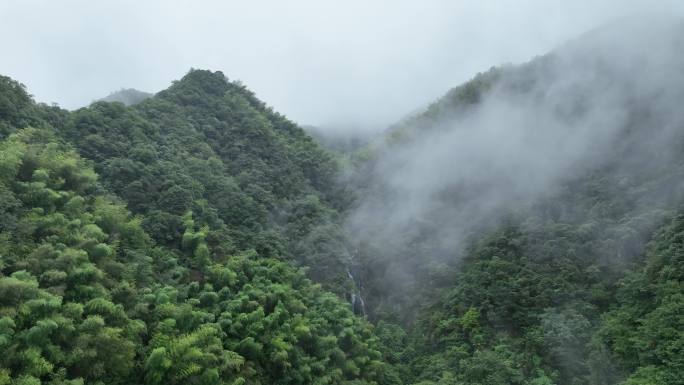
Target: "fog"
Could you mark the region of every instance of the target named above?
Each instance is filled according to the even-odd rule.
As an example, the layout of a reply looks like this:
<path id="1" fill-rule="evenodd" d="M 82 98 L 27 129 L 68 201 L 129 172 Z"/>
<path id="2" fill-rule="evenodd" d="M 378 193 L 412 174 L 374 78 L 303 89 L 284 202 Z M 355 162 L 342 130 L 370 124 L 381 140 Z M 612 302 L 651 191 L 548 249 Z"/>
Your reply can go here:
<path id="1" fill-rule="evenodd" d="M 73 109 L 87 104 L 116 90 L 130 87 L 149 92 L 160 91 L 192 67 L 222 70 L 230 79 L 240 79 L 262 99 L 297 122 L 340 130 L 351 128 L 358 130 L 381 129 L 422 106 L 479 71 L 500 63 L 525 61 L 532 56 L 547 52 L 562 42 L 613 19 L 655 8 L 679 12 L 683 8 L 679 1 L 615 0 L 522 0 L 328 1 L 306 0 L 284 1 L 152 1 L 24 0 L 0 2 L 0 74 L 8 75 L 26 84 L 37 100 Z"/>
<path id="2" fill-rule="evenodd" d="M 658 180 L 659 168 L 672 162 L 666 158 L 681 151 L 684 112 L 680 105 L 684 97 L 684 18 L 649 14 L 620 20 L 561 45 L 551 53 L 520 66 L 505 66 L 492 77 L 493 87 L 476 104 L 454 103 L 425 119 L 413 118 L 393 129 L 404 134 L 376 147 L 373 165 L 360 177 L 368 183 L 349 219 L 348 229 L 372 263 L 386 263 L 381 280 L 390 286 L 383 295 L 400 296 L 412 289 L 417 269 L 442 268 L 443 264 L 458 261 L 470 235 L 495 226 L 508 215 L 527 210 L 542 199 L 573 200 L 573 196 L 558 197 L 564 187 L 577 178 L 611 167 L 606 184 L 630 199 L 635 213 L 642 207 L 653 211 L 669 200 L 679 201 L 683 195 L 681 178 Z M 643 175 L 656 181 L 640 187 L 638 180 Z M 607 263 L 618 265 L 621 261 L 609 254 Z M 589 208 L 578 220 L 589 222 Z M 640 252 L 641 245 L 633 244 L 630 253 Z M 571 223 L 574 219 L 569 216 L 558 220 Z"/>

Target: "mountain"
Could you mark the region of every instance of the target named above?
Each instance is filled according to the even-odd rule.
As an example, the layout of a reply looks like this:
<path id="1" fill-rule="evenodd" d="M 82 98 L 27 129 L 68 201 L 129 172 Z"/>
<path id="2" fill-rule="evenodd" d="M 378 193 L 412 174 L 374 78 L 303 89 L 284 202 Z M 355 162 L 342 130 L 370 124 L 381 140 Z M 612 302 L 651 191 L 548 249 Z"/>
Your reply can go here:
<path id="1" fill-rule="evenodd" d="M 389 353 L 386 357 L 411 384 L 682 384 L 684 326 L 681 315 L 682 275 L 678 240 L 684 196 L 684 113 L 679 104 L 684 95 L 681 47 L 684 42 L 684 24 L 679 20 L 627 20 L 589 33 L 527 63 L 492 68 L 446 94 L 421 112 L 390 127 L 384 140 L 360 153 L 361 165 L 351 182 L 359 197 L 350 210 L 347 226 L 359 250 L 355 256 L 366 307 Z"/>
<path id="2" fill-rule="evenodd" d="M 247 89 L 215 72 L 193 70 L 166 90 L 133 106 L 103 101 L 73 112 L 34 103 L 20 84 L 6 77 L 0 79 L 1 124 L 0 157 L 0 336 L 0 384 L 193 384 L 361 384 L 400 383 L 395 373 L 383 361 L 371 325 L 353 313 L 350 305 L 311 281 L 297 265 L 311 266 L 308 274 L 341 293 L 351 285 L 347 277 L 344 245 L 335 207 L 334 159 L 315 145 L 301 129 L 257 100 Z"/>
<path id="3" fill-rule="evenodd" d="M 178 246 L 182 244 L 184 215 L 191 210 L 198 226 L 207 226 L 207 241 L 213 253 L 224 255 L 243 250 L 255 249 L 263 255 L 293 259 L 310 268 L 312 278 L 345 284 L 346 250 L 338 230 L 334 175 L 337 166 L 333 158 L 321 149 L 297 126 L 267 107 L 241 84 L 227 81 L 221 72 L 193 70 L 169 88 L 131 108 L 109 103 L 97 103 L 73 113 L 61 130 L 86 158 L 91 159 L 106 188 L 125 200 L 133 213 L 146 215 L 143 226 L 158 244 Z"/>
<path id="4" fill-rule="evenodd" d="M 98 101 L 111 102 L 118 102 L 122 103 L 127 106 L 135 105 L 153 96 L 153 94 L 137 90 L 132 88 L 122 89 L 111 93 Z"/>
<path id="5" fill-rule="evenodd" d="M 320 145 L 299 126 L 270 108 L 240 83 L 219 72 L 192 70 L 168 88 L 134 104 L 100 101 L 73 112 L 34 102 L 21 83 L 0 76 L 0 352 L 0 385 L 156 384 L 593 385 L 680 385 L 684 376 L 684 206 L 684 73 L 684 22 L 643 16 L 595 30 L 525 64 L 494 67 L 448 92 L 422 111 L 394 124 L 380 140 L 331 135 L 309 128 Z"/>

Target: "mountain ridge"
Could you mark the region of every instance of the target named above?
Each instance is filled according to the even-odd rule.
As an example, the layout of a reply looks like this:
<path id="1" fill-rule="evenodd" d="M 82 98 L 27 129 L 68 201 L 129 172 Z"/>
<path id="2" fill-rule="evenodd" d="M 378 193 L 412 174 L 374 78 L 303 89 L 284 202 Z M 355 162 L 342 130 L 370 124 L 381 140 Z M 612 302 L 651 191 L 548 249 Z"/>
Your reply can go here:
<path id="1" fill-rule="evenodd" d="M 72 112 L 34 102 L 19 82 L 0 77 L 0 345 L 0 384 L 301 384 L 530 385 L 681 385 L 684 347 L 682 244 L 684 116 L 678 104 L 684 94 L 680 28 L 662 26 L 630 45 L 599 41 L 591 34 L 525 64 L 494 68 L 455 88 L 420 113 L 391 127 L 384 142 L 374 142 L 344 160 L 322 148 L 302 128 L 266 105 L 241 83 L 229 80 L 222 72 L 194 69 L 162 91 L 132 106 L 102 101 Z"/>
<path id="2" fill-rule="evenodd" d="M 257 384 L 262 383 L 399 383 L 391 368 L 383 363 L 370 324 L 353 314 L 351 306 L 310 281 L 296 265 L 319 254 L 320 266 L 310 272 L 343 277 L 322 282 L 342 295 L 348 291 L 343 246 L 335 228 L 335 211 L 315 188 L 320 167 L 332 162 L 293 124 L 250 99 L 252 94 L 217 73 L 193 71 L 169 90 L 129 108 L 121 103 L 98 102 L 73 112 L 32 103 L 19 84 L 3 77 L 0 90 L 11 89 L 10 100 L 28 100 L 28 104 L 0 116 L 6 133 L 0 142 L 0 261 L 0 345 L 6 353 L 0 360 L 0 383 L 26 384 L 147 383 Z M 230 131 L 230 142 L 216 129 Z M 38 127 L 22 127 L 30 120 Z"/>
<path id="3" fill-rule="evenodd" d="M 424 384 L 679 384 L 675 346 L 682 346 L 682 323 L 666 317 L 681 308 L 676 300 L 664 294 L 659 316 L 633 291 L 628 294 L 621 287 L 638 290 L 631 282 L 654 257 L 653 246 L 668 248 L 658 235 L 676 219 L 682 208 L 684 119 L 677 104 L 684 90 L 681 62 L 682 23 L 678 20 L 674 24 L 658 25 L 645 36 L 616 24 L 601 32 L 602 41 L 593 32 L 527 63 L 494 68 L 457 87 L 418 114 L 392 126 L 384 140 L 359 153 L 360 172 L 352 181 L 360 198 L 351 210 L 347 226 L 360 249 L 366 306 L 389 347 L 405 346 L 387 357 L 410 382 Z M 654 337 L 620 328 L 614 323 L 668 325 L 669 337 Z M 678 272 L 666 280 L 675 293 L 681 291 Z M 637 353 L 640 343 L 651 344 L 659 354 Z M 637 36 L 632 45 L 615 43 L 614 36 Z"/>

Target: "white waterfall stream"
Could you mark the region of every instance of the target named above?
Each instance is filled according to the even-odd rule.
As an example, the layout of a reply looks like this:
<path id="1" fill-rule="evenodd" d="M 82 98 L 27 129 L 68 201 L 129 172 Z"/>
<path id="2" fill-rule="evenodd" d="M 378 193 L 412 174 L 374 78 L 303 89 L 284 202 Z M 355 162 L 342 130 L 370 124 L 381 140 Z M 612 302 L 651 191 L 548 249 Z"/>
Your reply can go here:
<path id="1" fill-rule="evenodd" d="M 362 296 L 362 283 L 359 277 L 358 271 L 360 270 L 360 266 L 355 263 L 355 258 L 358 253 L 358 250 L 355 250 L 351 257 L 350 266 L 347 270 L 348 277 L 352 281 L 354 285 L 354 289 L 350 294 L 350 300 L 352 307 L 352 309 L 355 314 L 365 316 L 366 314 L 365 306 L 365 302 Z"/>

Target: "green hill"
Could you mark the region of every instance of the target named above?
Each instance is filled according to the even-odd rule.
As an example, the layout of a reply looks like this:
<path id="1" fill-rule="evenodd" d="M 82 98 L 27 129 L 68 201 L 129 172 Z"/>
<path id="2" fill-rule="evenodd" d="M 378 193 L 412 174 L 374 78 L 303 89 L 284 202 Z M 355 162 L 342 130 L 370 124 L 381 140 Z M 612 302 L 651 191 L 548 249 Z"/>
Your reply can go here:
<path id="1" fill-rule="evenodd" d="M 383 363 L 371 325 L 353 314 L 350 305 L 310 281 L 293 263 L 310 263 L 312 277 L 332 277 L 326 285 L 342 291 L 345 281 L 333 279 L 344 272 L 344 249 L 336 220 L 332 176 L 336 163 L 293 124 L 266 107 L 241 85 L 229 82 L 219 73 L 192 71 L 172 87 L 133 107 L 103 101 L 72 113 L 33 103 L 20 84 L 2 77 L 3 108 L 1 118 L 4 137 L 0 143 L 0 331 L 0 384 L 167 384 L 279 384 L 398 383 L 390 368 Z"/>
<path id="2" fill-rule="evenodd" d="M 386 349 L 386 359 L 400 370 L 409 384 L 680 384 L 684 375 L 681 350 L 684 344 L 678 240 L 684 170 L 684 114 L 679 104 L 684 93 L 681 47 L 684 37 L 681 21 L 657 25 L 637 22 L 594 31 L 524 65 L 496 67 L 453 89 L 422 112 L 391 127 L 385 141 L 360 154 L 363 166 L 353 181 L 360 197 L 350 212 L 349 228 L 358 246 L 366 303 Z"/>
<path id="3" fill-rule="evenodd" d="M 156 384 L 595 385 L 684 385 L 684 271 L 682 262 L 684 231 L 684 75 L 684 27 L 681 21 L 624 21 L 589 33 L 527 63 L 492 68 L 450 91 L 423 111 L 391 126 L 382 140 L 366 143 L 314 132 L 334 153 L 328 152 L 292 121 L 272 110 L 243 85 L 217 72 L 193 69 L 167 89 L 133 103 L 99 101 L 74 112 L 34 102 L 21 83 L 0 76 L 0 356 L 0 385 Z"/>

